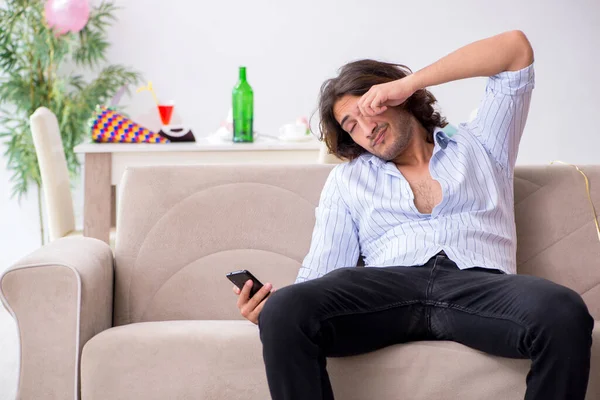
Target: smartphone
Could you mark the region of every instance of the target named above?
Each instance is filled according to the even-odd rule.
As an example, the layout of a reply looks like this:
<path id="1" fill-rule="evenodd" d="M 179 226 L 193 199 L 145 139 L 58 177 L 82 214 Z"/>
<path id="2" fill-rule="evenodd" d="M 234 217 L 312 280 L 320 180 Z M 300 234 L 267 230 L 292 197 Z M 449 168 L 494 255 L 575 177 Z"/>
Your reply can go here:
<path id="1" fill-rule="evenodd" d="M 250 272 L 246 270 L 238 270 L 240 271 L 229 272 L 226 276 L 231 282 L 241 290 L 243 287 L 246 281 L 251 280 L 253 281 L 253 285 L 252 285 L 249 297 L 251 298 L 257 292 L 263 287 L 263 284 Z M 269 296 L 270 292 L 269 292 L 265 298 Z"/>

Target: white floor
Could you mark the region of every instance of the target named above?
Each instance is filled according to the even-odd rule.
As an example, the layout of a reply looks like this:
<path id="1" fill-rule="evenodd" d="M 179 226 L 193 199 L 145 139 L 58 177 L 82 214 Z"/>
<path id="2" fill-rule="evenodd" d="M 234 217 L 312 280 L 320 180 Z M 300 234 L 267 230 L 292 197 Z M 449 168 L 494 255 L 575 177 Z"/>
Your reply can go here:
<path id="1" fill-rule="evenodd" d="M 18 370 L 18 340 L 16 324 L 11 316 L 0 302 L 0 400 L 14 400 L 16 397 Z"/>

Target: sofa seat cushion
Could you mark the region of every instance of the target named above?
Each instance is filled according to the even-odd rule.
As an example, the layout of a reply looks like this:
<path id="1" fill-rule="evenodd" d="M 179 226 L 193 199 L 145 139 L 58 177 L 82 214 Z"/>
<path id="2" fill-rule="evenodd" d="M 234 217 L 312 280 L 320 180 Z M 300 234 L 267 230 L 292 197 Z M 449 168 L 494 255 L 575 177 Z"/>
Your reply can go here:
<path id="1" fill-rule="evenodd" d="M 81 362 L 81 387 L 83 400 L 108 399 L 145 399 L 266 400 L 270 398 L 262 358 L 260 337 L 257 326 L 245 320 L 223 320 L 199 321 L 180 321 L 143 322 L 111 328 L 93 337 L 84 347 Z M 529 360 L 515 360 L 490 356 L 456 343 L 441 341 L 434 341 L 401 344 L 358 356 L 328 359 L 328 371 L 337 400 L 391 399 L 416 400 L 447 399 L 478 400 L 483 398 L 492 400 L 522 399 L 525 391 L 525 378 L 530 366 Z M 597 376 L 600 371 L 600 326 L 595 324 L 591 377 Z M 600 398 L 600 383 L 591 378 L 587 399 Z"/>

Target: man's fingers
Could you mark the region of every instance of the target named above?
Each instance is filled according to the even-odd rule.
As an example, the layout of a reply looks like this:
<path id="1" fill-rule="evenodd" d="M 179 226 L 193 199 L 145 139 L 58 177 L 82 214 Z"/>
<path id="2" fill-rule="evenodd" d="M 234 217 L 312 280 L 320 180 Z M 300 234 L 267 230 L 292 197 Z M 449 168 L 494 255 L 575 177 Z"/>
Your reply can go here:
<path id="1" fill-rule="evenodd" d="M 365 101 L 370 94 L 370 91 L 367 91 L 366 93 L 362 95 L 357 104 L 357 106 L 360 110 L 365 102 Z"/>
<path id="2" fill-rule="evenodd" d="M 263 308 L 266 301 L 262 301 L 248 316 L 248 319 L 252 322 L 256 324 L 258 324 L 258 317 Z"/>
<path id="3" fill-rule="evenodd" d="M 371 116 L 378 115 L 382 97 L 380 88 L 376 91 L 374 91 L 372 95 L 367 99 L 366 99 L 365 103 L 363 107 L 364 111 L 364 115 Z"/>
<path id="4" fill-rule="evenodd" d="M 269 298 L 266 298 L 258 304 L 254 310 L 248 315 L 248 319 L 252 322 L 256 324 L 258 324 L 258 317 L 268 299 Z M 278 290 L 274 288 L 270 290 L 270 294 Z"/>
<path id="5" fill-rule="evenodd" d="M 248 301 L 251 288 L 253 283 L 252 280 L 247 280 L 249 281 L 246 281 L 240 293 L 237 304 L 238 308 L 241 309 Z"/>
<path id="6" fill-rule="evenodd" d="M 255 294 L 250 298 L 243 311 L 246 311 L 250 316 L 254 311 L 263 301 L 272 289 L 272 284 L 267 283 Z"/>
<path id="7" fill-rule="evenodd" d="M 272 284 L 268 283 L 266 283 L 256 294 L 249 299 L 248 306 L 251 310 L 258 306 L 261 301 L 265 298 L 272 288 Z"/>
<path id="8" fill-rule="evenodd" d="M 379 92 L 375 97 L 372 102 L 371 104 L 371 108 L 374 112 L 373 116 L 379 114 L 383 112 L 387 109 L 387 107 L 383 105 L 387 99 L 386 100 L 386 96 L 383 93 Z"/>
<path id="9" fill-rule="evenodd" d="M 376 93 L 375 89 L 371 88 L 369 91 L 362 96 L 358 103 L 358 107 L 362 114 L 365 115 L 369 115 L 370 111 L 369 110 L 370 104 L 372 103 L 373 99 L 376 95 Z"/>
<path id="10" fill-rule="evenodd" d="M 373 113 L 372 115 L 378 115 L 384 112 L 387 108 L 388 107 L 384 106 L 379 105 L 375 107 L 372 107 Z"/>
<path id="11" fill-rule="evenodd" d="M 236 286 L 234 284 L 233 288 L 233 292 L 237 295 L 241 294 L 240 293 L 240 289 Z"/>

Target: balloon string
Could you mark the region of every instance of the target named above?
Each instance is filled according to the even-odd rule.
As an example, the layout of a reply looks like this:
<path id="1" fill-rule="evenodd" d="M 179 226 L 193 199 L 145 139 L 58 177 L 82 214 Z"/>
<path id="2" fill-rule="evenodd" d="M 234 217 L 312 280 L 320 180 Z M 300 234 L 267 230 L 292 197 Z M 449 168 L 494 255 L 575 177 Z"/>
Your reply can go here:
<path id="1" fill-rule="evenodd" d="M 584 176 L 588 198 L 591 205 L 594 217 L 594 220 L 599 240 L 600 240 L 600 227 L 598 221 L 597 215 L 591 196 L 589 186 L 589 182 L 587 177 L 584 172 L 580 170 L 577 166 L 563 162 L 559 160 L 556 160 L 549 163 L 552 164 L 555 162 L 559 162 L 563 164 L 572 166 L 575 168 Z"/>

